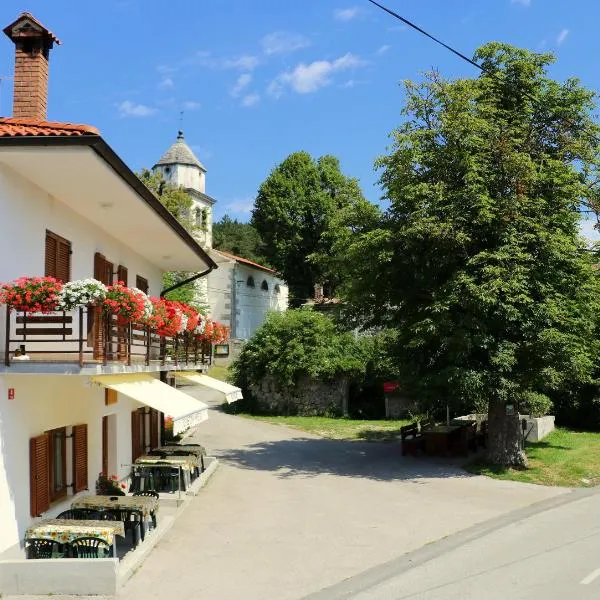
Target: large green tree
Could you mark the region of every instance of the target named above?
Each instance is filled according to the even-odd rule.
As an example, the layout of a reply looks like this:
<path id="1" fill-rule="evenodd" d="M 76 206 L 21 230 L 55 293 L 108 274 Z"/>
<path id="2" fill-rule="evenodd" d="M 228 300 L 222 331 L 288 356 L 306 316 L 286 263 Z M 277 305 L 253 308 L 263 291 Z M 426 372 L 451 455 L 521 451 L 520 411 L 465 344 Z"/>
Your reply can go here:
<path id="1" fill-rule="evenodd" d="M 260 236 L 252 224 L 241 222 L 236 219 L 231 219 L 228 215 L 224 215 L 219 222 L 213 223 L 213 247 L 218 250 L 222 250 L 253 261 L 268 266 L 268 262 L 260 253 Z"/>
<path id="2" fill-rule="evenodd" d="M 315 283 L 328 283 L 335 286 L 336 277 L 334 272 L 328 272 L 327 264 L 318 259 L 329 252 L 329 229 L 335 225 L 334 218 L 339 211 L 365 202 L 357 180 L 346 176 L 341 172 L 339 162 L 334 156 L 326 155 L 315 160 L 306 152 L 295 152 L 290 155 L 270 173 L 259 189 L 252 216 L 252 223 L 262 239 L 261 251 L 270 264 L 280 272 L 288 284 L 293 304 L 299 304 L 313 295 Z"/>
<path id="3" fill-rule="evenodd" d="M 484 69 L 479 78 L 445 81 L 433 72 L 420 83 L 407 82 L 403 124 L 394 132 L 391 153 L 379 160 L 382 187 L 391 205 L 377 228 L 346 241 L 336 251 L 346 257 L 346 296 L 367 322 L 395 327 L 399 333 L 398 365 L 415 391 L 436 396 L 442 402 L 489 403 L 489 460 L 501 465 L 522 465 L 527 463 L 518 428 L 518 410 L 562 387 L 568 388 L 590 378 L 598 350 L 595 338 L 600 290 L 589 254 L 585 252 L 578 234 L 579 206 L 592 193 L 598 148 L 598 128 L 592 120 L 594 94 L 572 79 L 560 84 L 546 76 L 552 55 L 536 54 L 499 43 L 489 43 L 475 52 Z"/>

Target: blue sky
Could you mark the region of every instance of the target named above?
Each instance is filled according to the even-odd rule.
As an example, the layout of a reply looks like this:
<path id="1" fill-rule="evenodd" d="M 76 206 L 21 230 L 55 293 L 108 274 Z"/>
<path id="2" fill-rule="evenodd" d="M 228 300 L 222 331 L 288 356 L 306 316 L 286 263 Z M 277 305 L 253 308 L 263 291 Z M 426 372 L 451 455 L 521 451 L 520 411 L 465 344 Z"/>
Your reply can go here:
<path id="1" fill-rule="evenodd" d="M 421 72 L 435 66 L 447 77 L 476 76 L 476 70 L 363 0 L 216 0 L 212 3 L 188 0 L 106 0 L 90 2 L 71 0 L 13 0 L 0 3 L 0 24 L 7 25 L 23 10 L 29 10 L 64 42 L 52 52 L 50 68 L 49 119 L 92 124 L 99 128 L 107 141 L 133 169 L 152 166 L 176 137 L 181 109 L 186 140 L 207 168 L 207 193 L 217 199 L 216 214 L 247 219 L 257 188 L 273 167 L 292 151 L 305 150 L 316 156 L 329 153 L 338 156 L 346 173 L 359 178 L 366 197 L 377 202 L 380 196 L 372 161 L 386 149 L 389 134 L 398 124 L 402 101 L 401 80 L 419 78 Z M 600 6 L 596 0 L 433 0 L 418 2 L 386 0 L 389 6 L 470 56 L 478 45 L 496 39 L 535 50 L 554 51 L 558 60 L 551 73 L 558 79 L 577 75 L 590 89 L 600 89 L 600 37 L 597 33 Z M 13 75 L 13 45 L 5 36 L 0 43 L 0 76 Z M 0 114 L 11 114 L 11 80 L 3 80 L 0 92 Z"/>

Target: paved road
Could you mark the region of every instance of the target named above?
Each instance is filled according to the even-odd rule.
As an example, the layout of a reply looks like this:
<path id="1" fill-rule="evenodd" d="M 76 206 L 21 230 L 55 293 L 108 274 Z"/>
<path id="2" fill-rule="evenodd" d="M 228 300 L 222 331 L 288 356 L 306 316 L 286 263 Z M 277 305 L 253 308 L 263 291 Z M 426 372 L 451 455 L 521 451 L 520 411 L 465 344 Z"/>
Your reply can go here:
<path id="1" fill-rule="evenodd" d="M 221 460 L 220 467 L 120 593 L 120 597 L 135 600 L 162 598 L 217 600 L 297 600 L 382 564 L 458 531 L 540 501 L 554 498 L 569 492 L 469 475 L 451 464 L 440 464 L 424 458 L 401 457 L 398 445 L 326 440 L 290 429 L 211 411 L 210 419 L 202 424 L 197 439 Z M 184 389 L 194 395 L 196 388 Z"/>
<path id="2" fill-rule="evenodd" d="M 198 438 L 221 459 L 221 465 L 209 483 L 124 588 L 121 595 L 129 600 L 145 600 L 170 596 L 181 600 L 202 598 L 208 600 L 295 600 L 464 528 L 561 493 L 554 489 L 496 481 L 466 474 L 454 466 L 437 464 L 424 459 L 402 458 L 397 445 L 348 442 L 325 440 L 285 428 L 213 412 L 209 421 L 202 425 Z"/>
<path id="3" fill-rule="evenodd" d="M 504 600 L 508 598 L 516 600 L 562 600 L 566 598 L 581 600 L 600 598 L 600 494 L 594 495 L 578 499 L 537 514 L 531 514 L 510 523 L 500 523 L 486 533 L 481 527 L 454 536 L 430 547 L 380 566 L 321 592 L 308 596 L 305 600 L 340 600 L 344 598 L 355 600 L 396 600 L 407 599 L 430 600 Z"/>

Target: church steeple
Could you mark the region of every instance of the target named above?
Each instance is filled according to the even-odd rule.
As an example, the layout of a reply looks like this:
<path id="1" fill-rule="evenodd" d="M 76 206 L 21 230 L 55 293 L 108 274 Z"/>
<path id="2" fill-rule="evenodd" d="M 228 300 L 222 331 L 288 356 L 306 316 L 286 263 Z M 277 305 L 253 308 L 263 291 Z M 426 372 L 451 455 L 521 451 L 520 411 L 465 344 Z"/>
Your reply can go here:
<path id="1" fill-rule="evenodd" d="M 184 188 L 192 197 L 194 201 L 192 217 L 198 227 L 198 238 L 205 247 L 212 247 L 212 206 L 216 201 L 205 194 L 205 181 L 206 169 L 185 141 L 183 131 L 179 129 L 176 140 L 153 167 L 153 172 L 159 172 L 166 182 L 175 186 Z"/>

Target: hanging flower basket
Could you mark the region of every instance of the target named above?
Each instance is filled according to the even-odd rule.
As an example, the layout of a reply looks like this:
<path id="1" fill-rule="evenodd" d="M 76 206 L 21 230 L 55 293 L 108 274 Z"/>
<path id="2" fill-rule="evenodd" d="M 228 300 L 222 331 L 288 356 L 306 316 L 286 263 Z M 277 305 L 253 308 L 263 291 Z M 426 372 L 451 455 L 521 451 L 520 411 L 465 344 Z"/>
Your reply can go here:
<path id="1" fill-rule="evenodd" d="M 84 306 L 98 306 L 106 299 L 107 289 L 105 285 L 96 279 L 85 279 L 76 281 L 68 282 L 63 285 L 59 295 L 58 309 L 68 311 Z"/>
<path id="2" fill-rule="evenodd" d="M 151 298 L 153 309 L 153 314 L 146 320 L 147 324 L 161 336 L 166 337 L 172 337 L 177 335 L 180 331 L 182 324 L 182 317 L 183 313 L 178 302 L 171 301 L 163 298 Z"/>
<path id="3" fill-rule="evenodd" d="M 123 325 L 133 322 L 141 321 L 143 315 L 146 307 L 143 298 L 131 289 L 126 287 L 120 282 L 119 282 L 107 288 L 106 296 L 102 304 L 105 311 L 116 315 L 118 324 Z"/>
<path id="4" fill-rule="evenodd" d="M 48 277 L 21 277 L 10 283 L 5 283 L 0 286 L 0 304 L 4 304 L 14 310 L 26 312 L 37 312 L 46 313 L 56 311 L 59 300 L 62 287 L 62 283 L 54 278 Z"/>

